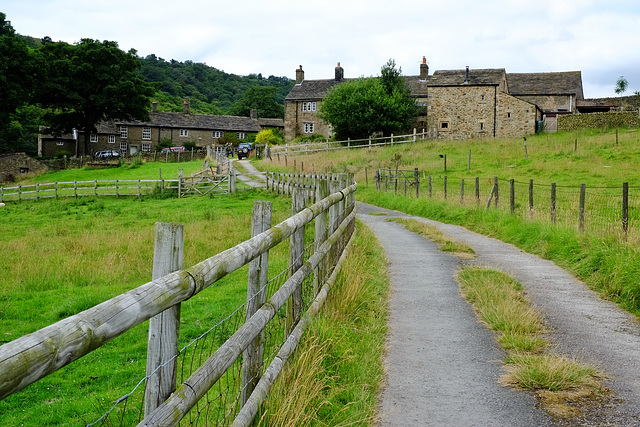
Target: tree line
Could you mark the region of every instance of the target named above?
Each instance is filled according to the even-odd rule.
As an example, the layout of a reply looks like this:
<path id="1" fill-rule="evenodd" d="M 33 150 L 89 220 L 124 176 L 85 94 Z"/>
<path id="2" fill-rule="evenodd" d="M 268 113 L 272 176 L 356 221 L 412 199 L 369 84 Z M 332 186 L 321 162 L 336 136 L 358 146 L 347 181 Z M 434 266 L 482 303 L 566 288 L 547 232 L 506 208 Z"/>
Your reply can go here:
<path id="1" fill-rule="evenodd" d="M 77 43 L 53 42 L 50 38 L 36 39 L 17 34 L 4 14 L 0 13 L 0 89 L 0 153 L 25 152 L 31 155 L 37 155 L 37 135 L 41 131 L 55 135 L 76 131 L 85 134 L 85 141 L 89 141 L 89 134 L 96 132 L 96 124 L 106 120 L 148 120 L 151 101 L 158 101 L 160 111 L 181 111 L 183 100 L 189 99 L 192 113 L 225 114 L 248 116 L 252 108 L 257 109 L 259 117 L 284 118 L 284 98 L 295 82 L 285 77 L 263 77 L 260 73 L 243 76 L 233 75 L 201 63 L 170 61 L 151 55 L 141 59 L 133 48 L 126 53 L 119 49 L 117 42 L 83 39 Z"/>

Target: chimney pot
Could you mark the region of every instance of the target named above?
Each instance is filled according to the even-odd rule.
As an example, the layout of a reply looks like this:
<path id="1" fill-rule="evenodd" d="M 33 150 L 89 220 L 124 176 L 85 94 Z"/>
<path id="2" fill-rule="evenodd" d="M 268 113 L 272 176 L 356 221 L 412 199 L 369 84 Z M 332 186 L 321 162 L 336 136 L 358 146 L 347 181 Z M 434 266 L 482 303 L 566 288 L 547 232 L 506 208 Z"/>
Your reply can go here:
<path id="1" fill-rule="evenodd" d="M 463 83 L 468 84 L 469 82 L 469 66 L 466 66 L 466 73 L 465 82 Z"/>
<path id="2" fill-rule="evenodd" d="M 423 58 L 421 65 L 420 63 L 420 80 L 424 81 L 427 80 L 428 73 L 429 69 L 428 65 L 426 61 L 426 57 L 424 55 Z"/>
<path id="3" fill-rule="evenodd" d="M 183 113 L 185 114 L 189 114 L 189 101 L 185 99 L 184 101 L 183 99 Z"/>
<path id="4" fill-rule="evenodd" d="M 304 79 L 304 72 L 302 68 L 302 65 L 299 65 L 299 69 L 296 70 L 296 84 L 301 84 Z"/>

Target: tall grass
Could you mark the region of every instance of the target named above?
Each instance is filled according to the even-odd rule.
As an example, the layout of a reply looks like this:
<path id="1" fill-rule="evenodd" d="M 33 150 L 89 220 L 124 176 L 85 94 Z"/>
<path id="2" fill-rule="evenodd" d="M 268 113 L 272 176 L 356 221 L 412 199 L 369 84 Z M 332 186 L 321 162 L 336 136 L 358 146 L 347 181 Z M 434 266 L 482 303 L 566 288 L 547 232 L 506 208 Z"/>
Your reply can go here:
<path id="1" fill-rule="evenodd" d="M 310 327 L 296 353 L 295 361 L 286 366 L 284 373 L 275 383 L 263 408 L 259 426 L 291 426 L 324 425 L 339 426 L 372 424 L 376 414 L 376 396 L 380 389 L 383 376 L 382 360 L 386 331 L 387 307 L 387 274 L 385 264 L 378 261 L 384 258 L 384 254 L 370 230 L 360 224 L 336 284 L 331 290 L 325 306 Z"/>
<path id="2" fill-rule="evenodd" d="M 179 199 L 157 199 L 87 198 L 79 200 L 49 200 L 11 204 L 0 211 L 0 343 L 8 342 L 88 308 L 149 281 L 152 269 L 154 225 L 156 221 L 184 223 L 185 229 L 184 265 L 189 266 L 218 253 L 250 237 L 251 212 L 254 198 L 273 201 L 275 224 L 290 215 L 290 200 L 257 191 L 221 197 L 194 197 Z M 147 326 L 142 324 L 66 367 L 0 402 L 0 425 L 75 425 L 96 420 L 116 399 L 129 392 L 145 374 Z M 181 314 L 180 348 L 246 302 L 246 269 L 241 269 L 183 304 Z M 271 256 L 277 265 L 279 257 L 287 261 L 288 255 L 273 250 Z"/>

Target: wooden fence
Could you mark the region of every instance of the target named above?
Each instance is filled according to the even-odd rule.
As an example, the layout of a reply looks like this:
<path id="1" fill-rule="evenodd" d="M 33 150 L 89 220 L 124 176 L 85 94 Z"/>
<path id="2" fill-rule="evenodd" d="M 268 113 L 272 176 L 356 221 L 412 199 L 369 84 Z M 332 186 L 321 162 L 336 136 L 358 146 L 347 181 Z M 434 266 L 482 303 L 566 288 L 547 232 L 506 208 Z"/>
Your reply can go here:
<path id="1" fill-rule="evenodd" d="M 286 156 L 306 155 L 318 152 L 344 149 L 361 148 L 370 148 L 417 142 L 419 140 L 431 139 L 432 135 L 426 131 L 419 132 L 414 128 L 413 133 L 402 135 L 392 135 L 388 137 L 370 137 L 366 139 L 338 141 L 308 142 L 297 144 L 290 144 L 271 146 L 267 147 L 266 152 L 266 157 L 271 158 L 275 156 L 279 158 L 280 155 Z"/>
<path id="2" fill-rule="evenodd" d="M 139 412 L 135 421 L 140 426 L 177 425 L 244 354 L 244 364 L 241 384 L 228 390 L 229 395 L 215 405 L 208 402 L 204 406 L 221 414 L 224 425 L 237 414 L 235 425 L 249 425 L 281 366 L 291 352 L 309 320 L 309 313 L 316 311 L 326 295 L 329 278 L 334 277 L 337 261 L 351 236 L 355 224 L 354 193 L 357 187 L 352 177 L 335 177 L 316 182 L 316 203 L 305 208 L 306 195 L 300 189 L 294 193 L 292 208 L 294 215 L 275 226 L 270 226 L 270 216 L 264 202 L 256 202 L 251 239 L 186 269 L 181 269 L 181 228 L 174 224 L 157 226 L 153 280 L 136 288 L 59 322 L 0 346 L 0 399 L 7 397 L 87 354 L 146 320 L 150 320 L 144 417 Z M 249 282 L 245 321 L 176 389 L 175 380 L 178 324 L 181 304 L 234 271 L 249 263 Z M 279 288 L 270 290 L 265 282 L 268 275 L 268 251 L 290 238 L 290 265 L 285 271 L 283 282 Z M 275 350 L 265 350 L 260 338 L 276 318 L 286 319 L 282 333 L 272 334 L 286 337 Z M 131 419 L 119 413 L 116 421 L 109 420 L 114 408 L 92 423 L 131 425 Z M 305 228 L 313 220 L 314 224 L 314 240 L 304 248 Z M 209 426 L 213 416 L 200 419 L 200 408 L 197 416 L 189 418 L 192 424 L 202 422 Z M 117 401 L 113 408 L 130 398 L 128 393 Z M 226 387 L 239 381 L 231 377 L 225 380 Z M 236 396 L 242 396 L 241 404 L 237 404 Z"/>
<path id="3" fill-rule="evenodd" d="M 419 171 L 397 171 L 393 169 L 381 170 L 376 172 L 376 188 L 380 191 L 392 191 L 396 194 L 408 195 L 407 187 L 415 186 L 415 197 L 420 197 L 420 189 L 426 197 L 453 202 L 463 206 L 470 206 L 501 209 L 528 219 L 547 221 L 553 224 L 563 224 L 576 227 L 582 231 L 589 229 L 599 232 L 610 232 L 627 238 L 631 232 L 640 240 L 640 187 L 630 187 L 627 182 L 615 187 L 589 187 L 584 184 L 572 186 L 560 186 L 555 183 L 547 184 L 536 184 L 533 179 L 522 183 L 513 179 L 506 180 L 497 178 L 451 178 L 446 175 L 421 177 L 426 183 L 420 184 L 421 175 Z"/>
<path id="4" fill-rule="evenodd" d="M 45 183 L 7 187 L 0 187 L 0 202 L 48 199 L 51 198 L 98 196 L 140 196 L 156 191 L 163 192 L 167 190 L 178 190 L 179 180 L 173 179 L 166 179 L 150 180 L 146 179 L 128 180 L 99 180 L 95 179 L 88 181 L 76 181 Z"/>

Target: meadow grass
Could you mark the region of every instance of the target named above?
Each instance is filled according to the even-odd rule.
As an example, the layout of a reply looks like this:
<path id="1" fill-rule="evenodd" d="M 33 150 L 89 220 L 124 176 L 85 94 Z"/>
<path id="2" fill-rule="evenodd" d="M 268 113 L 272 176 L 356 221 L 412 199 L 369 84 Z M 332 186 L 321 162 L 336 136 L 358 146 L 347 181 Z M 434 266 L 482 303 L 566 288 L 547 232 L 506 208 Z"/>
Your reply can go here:
<path id="1" fill-rule="evenodd" d="M 0 343 L 8 342 L 79 312 L 151 280 L 153 253 L 154 225 L 156 221 L 183 223 L 185 228 L 184 266 L 188 267 L 233 246 L 250 237 L 251 212 L 254 199 L 271 200 L 274 204 L 274 224 L 290 216 L 290 200 L 261 190 L 220 197 L 192 197 L 179 199 L 129 198 L 108 197 L 12 203 L 0 210 L 0 276 L 2 280 L 0 287 Z M 66 367 L 0 402 L 0 425 L 75 425 L 96 420 L 119 397 L 129 392 L 145 376 L 147 328 L 146 322 Z M 182 304 L 181 317 L 180 348 L 246 301 L 247 271 L 244 267 Z M 275 267 L 288 263 L 288 252 L 283 248 L 270 252 Z"/>
<path id="2" fill-rule="evenodd" d="M 384 252 L 370 230 L 359 223 L 353 240 L 335 286 L 330 291 L 325 305 L 307 331 L 294 357 L 274 384 L 260 416 L 259 426 L 295 426 L 318 425 L 345 426 L 374 424 L 377 398 L 383 379 L 383 357 L 386 334 L 388 283 L 386 264 L 379 261 L 384 258 Z"/>

